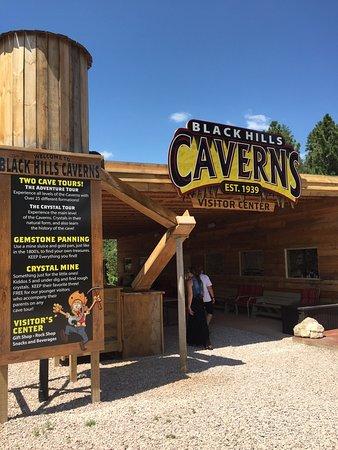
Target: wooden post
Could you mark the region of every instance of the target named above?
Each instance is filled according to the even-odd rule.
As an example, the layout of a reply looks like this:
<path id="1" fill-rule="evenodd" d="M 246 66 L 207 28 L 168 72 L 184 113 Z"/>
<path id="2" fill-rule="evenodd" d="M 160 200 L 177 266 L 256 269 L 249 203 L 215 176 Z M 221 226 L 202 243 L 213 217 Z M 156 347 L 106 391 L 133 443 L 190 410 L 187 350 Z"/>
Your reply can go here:
<path id="1" fill-rule="evenodd" d="M 40 402 L 44 402 L 48 400 L 49 396 L 48 390 L 49 374 L 49 360 L 47 359 L 41 359 L 39 362 L 39 390 L 38 397 Z"/>
<path id="2" fill-rule="evenodd" d="M 93 351 L 95 352 L 91 352 L 91 393 L 92 401 L 93 403 L 101 401 L 100 400 L 100 372 L 99 367 L 100 359 L 100 355 L 99 351 Z"/>
<path id="3" fill-rule="evenodd" d="M 2 365 L 4 366 L 0 366 L 0 424 L 5 423 L 8 419 L 8 365 Z"/>
<path id="4" fill-rule="evenodd" d="M 73 354 L 72 354 L 70 355 L 69 356 L 69 371 L 70 381 L 72 382 L 76 382 L 77 380 L 77 355 Z"/>
<path id="5" fill-rule="evenodd" d="M 56 356 L 58 357 L 54 357 L 53 362 L 54 360 L 54 367 L 59 367 L 60 365 L 60 359 L 61 361 L 60 357 Z"/>
<path id="6" fill-rule="evenodd" d="M 178 237 L 176 240 L 176 252 L 177 274 L 178 305 L 178 314 L 179 336 L 180 369 L 183 373 L 187 373 L 187 354 L 186 331 L 186 313 L 185 296 L 184 275 L 183 252 L 183 244 L 184 238 Z"/>

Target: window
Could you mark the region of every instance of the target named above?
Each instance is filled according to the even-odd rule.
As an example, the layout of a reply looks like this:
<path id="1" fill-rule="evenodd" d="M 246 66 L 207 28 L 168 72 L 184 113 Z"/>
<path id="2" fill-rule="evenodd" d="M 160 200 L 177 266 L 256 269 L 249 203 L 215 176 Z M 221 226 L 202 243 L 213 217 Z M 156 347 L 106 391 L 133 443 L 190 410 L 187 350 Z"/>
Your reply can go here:
<path id="1" fill-rule="evenodd" d="M 288 278 L 319 278 L 317 248 L 304 248 L 302 249 L 286 249 L 286 253 L 287 275 Z"/>
<path id="2" fill-rule="evenodd" d="M 256 251 L 245 251 L 240 253 L 240 275 L 245 276 L 264 276 L 263 255 L 263 251 L 258 250 Z"/>

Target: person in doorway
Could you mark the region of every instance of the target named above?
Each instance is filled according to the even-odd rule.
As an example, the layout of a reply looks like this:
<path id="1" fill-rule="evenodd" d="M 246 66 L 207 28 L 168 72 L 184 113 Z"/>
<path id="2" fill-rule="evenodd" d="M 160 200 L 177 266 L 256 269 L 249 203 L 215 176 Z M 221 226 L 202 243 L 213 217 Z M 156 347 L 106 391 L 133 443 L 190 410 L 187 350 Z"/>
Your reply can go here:
<path id="1" fill-rule="evenodd" d="M 203 298 L 204 306 L 206 314 L 206 318 L 208 326 L 209 326 L 213 316 L 213 306 L 215 302 L 215 299 L 213 287 L 210 279 L 208 275 L 204 274 L 203 270 L 201 267 L 199 271 L 201 282 L 202 280 L 203 286 Z"/>
<path id="2" fill-rule="evenodd" d="M 212 349 L 209 336 L 209 330 L 206 318 L 203 300 L 203 283 L 197 270 L 192 268 L 188 270 L 187 283 L 187 291 L 188 303 L 187 307 L 188 311 L 187 330 L 187 341 L 188 345 L 197 346 L 202 346 L 206 349 Z"/>

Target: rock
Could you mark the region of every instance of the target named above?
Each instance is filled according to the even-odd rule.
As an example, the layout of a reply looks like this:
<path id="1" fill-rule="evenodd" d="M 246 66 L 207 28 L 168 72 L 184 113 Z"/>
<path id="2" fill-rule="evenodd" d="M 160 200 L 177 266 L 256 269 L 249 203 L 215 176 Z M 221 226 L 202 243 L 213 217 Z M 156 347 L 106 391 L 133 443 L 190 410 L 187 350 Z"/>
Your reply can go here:
<path id="1" fill-rule="evenodd" d="M 308 337 L 312 339 L 322 338 L 323 336 L 324 328 L 320 323 L 319 325 L 318 321 L 310 317 L 307 317 L 300 323 L 295 326 L 293 330 L 295 336 L 306 337 Z"/>

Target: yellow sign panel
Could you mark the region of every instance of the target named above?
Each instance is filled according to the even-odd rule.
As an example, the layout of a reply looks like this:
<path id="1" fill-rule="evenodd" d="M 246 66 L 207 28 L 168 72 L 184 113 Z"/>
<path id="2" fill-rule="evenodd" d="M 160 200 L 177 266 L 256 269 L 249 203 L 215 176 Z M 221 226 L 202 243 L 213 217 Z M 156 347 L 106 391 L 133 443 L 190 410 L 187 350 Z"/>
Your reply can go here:
<path id="1" fill-rule="evenodd" d="M 273 212 L 275 208 L 275 203 L 270 201 L 247 200 L 237 199 L 211 198 L 192 198 L 192 203 L 194 208 L 214 209 L 231 210 L 251 211 L 258 212 Z"/>
<path id="2" fill-rule="evenodd" d="M 188 122 L 187 129 L 180 129 L 176 132 L 169 149 L 169 172 L 172 181 L 182 194 L 207 186 L 218 185 L 227 182 L 239 183 L 239 185 L 254 185 L 295 202 L 300 195 L 301 189 L 300 178 L 297 170 L 299 155 L 293 148 L 285 144 L 282 137 L 266 133 L 230 126 L 192 120 Z M 241 188 L 238 192 L 233 192 L 240 194 L 250 193 Z"/>

